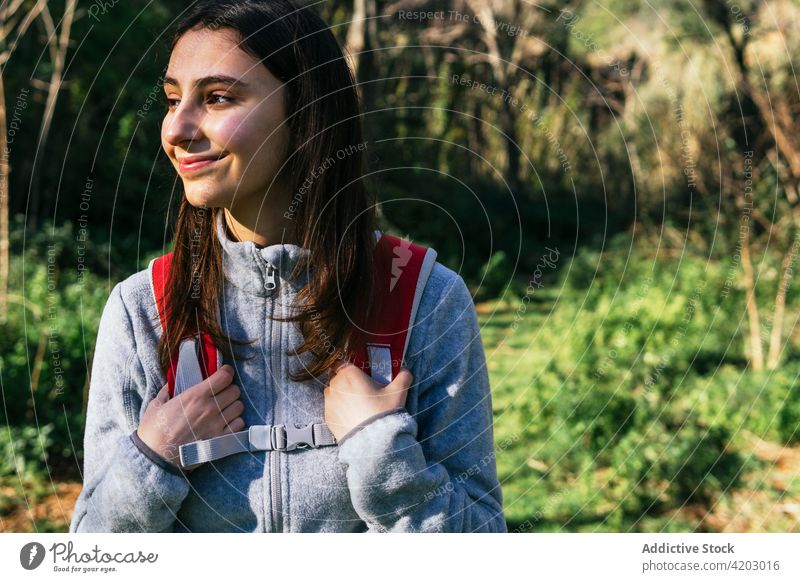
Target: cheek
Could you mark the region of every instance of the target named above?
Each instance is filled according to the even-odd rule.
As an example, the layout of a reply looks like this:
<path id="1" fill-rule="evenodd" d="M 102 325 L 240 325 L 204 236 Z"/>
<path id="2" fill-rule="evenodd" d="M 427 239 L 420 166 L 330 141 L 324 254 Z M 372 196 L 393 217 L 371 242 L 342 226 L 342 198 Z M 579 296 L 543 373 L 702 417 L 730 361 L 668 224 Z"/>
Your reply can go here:
<path id="1" fill-rule="evenodd" d="M 258 137 L 247 115 L 242 115 L 228 115 L 212 121 L 205 126 L 205 134 L 214 145 L 214 149 L 227 151 L 235 155 L 241 160 L 249 160 L 258 148 Z"/>
<path id="2" fill-rule="evenodd" d="M 255 115 L 251 111 L 250 115 L 231 116 L 217 121 L 208 130 L 209 137 L 221 148 L 229 151 L 238 157 L 244 164 L 263 168 L 266 160 L 275 160 L 284 150 L 288 133 L 288 128 L 285 124 L 281 125 L 282 119 L 275 119 L 271 116 Z"/>

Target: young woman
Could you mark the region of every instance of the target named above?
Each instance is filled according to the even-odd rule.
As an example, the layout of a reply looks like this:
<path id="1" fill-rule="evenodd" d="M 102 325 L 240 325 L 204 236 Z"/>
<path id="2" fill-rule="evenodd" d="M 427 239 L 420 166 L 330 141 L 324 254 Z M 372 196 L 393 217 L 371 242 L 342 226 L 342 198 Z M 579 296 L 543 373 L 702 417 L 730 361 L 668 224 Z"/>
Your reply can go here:
<path id="1" fill-rule="evenodd" d="M 506 532 L 494 458 L 491 395 L 479 329 L 470 293 L 460 275 L 436 262 L 421 296 L 403 370 L 386 386 L 376 382 L 346 358 L 359 336 L 365 304 L 370 306 L 376 205 L 361 181 L 363 142 L 355 83 L 336 39 L 314 12 L 287 1 L 201 1 L 178 24 L 163 86 L 168 105 L 162 127 L 162 146 L 182 181 L 185 194 L 178 214 L 169 286 L 169 334 L 162 332 L 147 269 L 115 285 L 102 315 L 92 369 L 85 437 L 84 486 L 75 508 L 70 531 L 273 531 L 341 531 Z M 178 459 L 179 446 L 277 422 L 289 424 L 327 423 L 336 445 L 290 450 L 248 451 L 184 468 Z M 209 331 L 225 365 L 204 381 L 169 399 L 164 374 L 184 333 L 196 327 Z"/>

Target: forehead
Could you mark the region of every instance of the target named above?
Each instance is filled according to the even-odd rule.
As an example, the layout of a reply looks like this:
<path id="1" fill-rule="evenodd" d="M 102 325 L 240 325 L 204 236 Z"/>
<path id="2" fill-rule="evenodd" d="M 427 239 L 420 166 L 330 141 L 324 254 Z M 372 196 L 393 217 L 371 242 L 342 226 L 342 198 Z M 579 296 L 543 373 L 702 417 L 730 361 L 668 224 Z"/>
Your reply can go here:
<path id="1" fill-rule="evenodd" d="M 195 80 L 212 75 L 225 75 L 267 85 L 279 84 L 260 61 L 239 47 L 237 33 L 230 29 L 211 30 L 207 29 L 195 29 L 183 34 L 173 48 L 170 58 L 166 76 L 173 78 L 182 86 L 190 84 Z"/>

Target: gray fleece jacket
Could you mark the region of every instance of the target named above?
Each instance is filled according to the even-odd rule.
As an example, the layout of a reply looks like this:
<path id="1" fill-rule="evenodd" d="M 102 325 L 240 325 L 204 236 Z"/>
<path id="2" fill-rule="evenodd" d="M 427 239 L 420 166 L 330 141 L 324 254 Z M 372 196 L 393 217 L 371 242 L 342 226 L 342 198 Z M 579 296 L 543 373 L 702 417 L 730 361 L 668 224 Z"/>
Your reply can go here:
<path id="1" fill-rule="evenodd" d="M 161 331 L 146 269 L 115 285 L 101 317 L 91 375 L 84 444 L 84 484 L 74 510 L 69 532 L 507 532 L 495 462 L 491 397 L 484 352 L 472 298 L 461 276 L 437 262 L 422 296 L 404 364 L 415 376 L 405 405 L 368 418 L 333 446 L 285 451 L 263 451 L 234 454 L 183 474 L 136 438 L 135 432 L 145 408 L 167 381 L 158 364 L 156 347 Z M 322 380 L 293 383 L 287 373 L 298 368 L 309 354 L 286 356 L 302 339 L 295 324 L 273 322 L 268 315 L 285 315 L 302 282 L 287 279 L 296 261 L 309 250 L 287 243 L 258 248 L 251 242 L 231 241 L 226 234 L 221 212 L 215 229 L 223 249 L 223 265 L 226 281 L 219 308 L 223 329 L 230 338 L 259 340 L 237 349 L 250 359 L 224 362 L 234 366 L 234 383 L 241 387 L 245 425 L 324 422 Z M 266 290 L 267 267 L 276 269 L 277 288 Z"/>

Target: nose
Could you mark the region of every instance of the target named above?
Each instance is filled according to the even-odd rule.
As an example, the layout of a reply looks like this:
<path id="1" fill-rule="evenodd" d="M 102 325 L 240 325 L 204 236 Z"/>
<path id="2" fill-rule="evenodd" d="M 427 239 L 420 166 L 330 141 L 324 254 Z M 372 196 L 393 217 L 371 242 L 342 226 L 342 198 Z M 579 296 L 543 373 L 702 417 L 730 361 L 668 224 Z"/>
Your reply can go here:
<path id="1" fill-rule="evenodd" d="M 165 142 L 173 146 L 184 145 L 191 142 L 199 140 L 203 137 L 201 125 L 201 119 L 197 111 L 193 109 L 188 101 L 184 101 L 173 111 L 168 114 L 164 121 L 165 126 L 163 134 Z"/>

